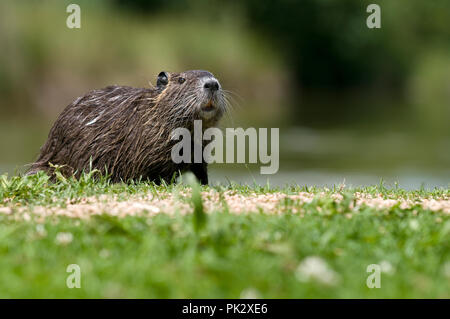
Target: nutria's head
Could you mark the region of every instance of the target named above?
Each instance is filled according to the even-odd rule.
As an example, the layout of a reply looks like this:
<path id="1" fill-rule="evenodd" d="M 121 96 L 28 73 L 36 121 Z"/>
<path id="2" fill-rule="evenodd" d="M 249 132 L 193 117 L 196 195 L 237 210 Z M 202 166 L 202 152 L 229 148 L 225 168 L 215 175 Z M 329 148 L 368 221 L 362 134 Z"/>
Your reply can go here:
<path id="1" fill-rule="evenodd" d="M 227 105 L 224 93 L 218 80 L 210 72 L 201 70 L 193 70 L 180 73 L 160 72 L 157 78 L 157 88 L 160 92 L 158 99 L 158 105 L 162 105 L 172 108 L 178 113 L 179 119 L 192 120 L 201 119 L 208 127 L 216 124 L 226 110 Z"/>

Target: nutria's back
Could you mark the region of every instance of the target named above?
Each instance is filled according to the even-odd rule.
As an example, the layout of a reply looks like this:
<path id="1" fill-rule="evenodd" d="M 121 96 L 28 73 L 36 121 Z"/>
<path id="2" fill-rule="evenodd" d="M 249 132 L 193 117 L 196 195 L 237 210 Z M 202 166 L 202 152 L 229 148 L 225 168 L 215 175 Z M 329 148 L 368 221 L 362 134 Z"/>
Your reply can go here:
<path id="1" fill-rule="evenodd" d="M 113 181 L 127 181 L 131 179 L 169 180 L 179 171 L 192 170 L 203 183 L 207 183 L 206 163 L 192 164 L 175 164 L 171 158 L 171 150 L 176 141 L 171 140 L 171 132 L 175 129 L 181 127 L 192 129 L 194 120 L 202 120 L 204 129 L 216 125 L 225 110 L 226 105 L 224 96 L 219 83 L 213 75 L 206 71 L 189 71 L 181 73 L 162 72 L 158 75 L 157 84 L 154 88 L 137 88 L 121 86 L 109 86 L 103 89 L 92 91 L 78 98 L 64 109 L 53 126 L 36 162 L 30 167 L 29 174 L 42 170 L 52 175 L 54 171 L 53 165 L 63 166 L 60 171 L 67 176 L 73 174 L 77 176 L 84 170 L 97 169 L 103 172 L 107 171 Z"/>

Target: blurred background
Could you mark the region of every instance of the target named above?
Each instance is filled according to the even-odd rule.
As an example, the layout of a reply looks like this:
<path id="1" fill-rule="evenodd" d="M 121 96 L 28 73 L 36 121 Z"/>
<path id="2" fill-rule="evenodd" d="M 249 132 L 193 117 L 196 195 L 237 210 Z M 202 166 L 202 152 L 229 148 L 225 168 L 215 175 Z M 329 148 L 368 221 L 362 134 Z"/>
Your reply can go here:
<path id="1" fill-rule="evenodd" d="M 262 0 L 198 1 L 177 0 L 45 1 L 3 1 L 0 6 L 0 174 L 21 172 L 36 158 L 53 122 L 66 105 L 89 90 L 114 84 L 144 87 L 156 82 L 156 75 L 163 70 L 175 72 L 192 69 L 207 69 L 218 77 L 223 87 L 234 92 L 233 118 L 224 120 L 223 127 L 280 127 L 280 171 L 275 175 L 259 175 L 259 165 L 211 165 L 212 183 L 230 181 L 277 185 L 296 183 L 300 185 L 357 185 L 378 184 L 382 178 L 389 184 L 409 188 L 449 187 L 450 174 L 450 0 L 427 0 L 375 1 L 381 8 L 381 29 L 368 29 L 366 7 L 374 1 L 340 0 L 266 1 Z M 66 8 L 71 2 L 81 6 L 81 29 L 68 29 Z"/>

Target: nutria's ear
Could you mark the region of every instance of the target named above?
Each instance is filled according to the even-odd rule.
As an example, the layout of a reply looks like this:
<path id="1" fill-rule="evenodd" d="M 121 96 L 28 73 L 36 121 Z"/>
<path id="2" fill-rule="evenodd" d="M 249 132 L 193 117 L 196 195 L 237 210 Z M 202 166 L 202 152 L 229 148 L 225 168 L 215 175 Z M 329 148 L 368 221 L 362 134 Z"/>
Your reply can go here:
<path id="1" fill-rule="evenodd" d="M 163 71 L 161 72 L 160 72 L 157 78 L 157 86 L 159 87 L 167 85 L 168 83 L 169 76 L 167 72 Z"/>

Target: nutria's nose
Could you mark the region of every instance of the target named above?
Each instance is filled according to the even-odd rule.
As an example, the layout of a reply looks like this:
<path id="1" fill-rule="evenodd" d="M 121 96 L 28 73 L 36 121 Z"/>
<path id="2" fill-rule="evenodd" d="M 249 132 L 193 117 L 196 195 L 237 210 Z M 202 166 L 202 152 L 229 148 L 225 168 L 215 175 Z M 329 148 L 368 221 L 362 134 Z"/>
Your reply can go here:
<path id="1" fill-rule="evenodd" d="M 209 80 L 204 84 L 204 88 L 210 90 L 212 92 L 217 91 L 219 88 L 219 83 L 215 80 Z"/>

